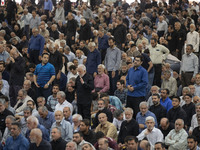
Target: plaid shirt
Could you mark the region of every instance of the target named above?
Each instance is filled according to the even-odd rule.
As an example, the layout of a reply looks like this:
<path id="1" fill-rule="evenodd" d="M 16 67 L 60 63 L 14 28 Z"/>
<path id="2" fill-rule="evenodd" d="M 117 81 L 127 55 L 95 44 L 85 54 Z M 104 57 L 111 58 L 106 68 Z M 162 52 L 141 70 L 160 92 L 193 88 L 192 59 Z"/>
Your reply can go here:
<path id="1" fill-rule="evenodd" d="M 119 98 L 122 104 L 125 104 L 127 99 L 127 89 L 123 89 L 123 91 L 121 91 L 117 89 L 114 93 L 115 96 Z"/>
<path id="2" fill-rule="evenodd" d="M 53 111 L 55 111 L 55 107 L 58 102 L 56 97 L 55 99 L 53 96 L 54 95 L 50 95 L 47 100 L 47 104 L 51 107 Z"/>

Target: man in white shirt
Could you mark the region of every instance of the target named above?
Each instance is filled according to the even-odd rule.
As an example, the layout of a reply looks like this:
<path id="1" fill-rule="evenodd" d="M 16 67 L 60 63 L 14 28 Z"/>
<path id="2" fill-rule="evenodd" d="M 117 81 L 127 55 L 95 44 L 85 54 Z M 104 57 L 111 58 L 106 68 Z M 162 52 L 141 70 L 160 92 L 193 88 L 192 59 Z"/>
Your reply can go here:
<path id="1" fill-rule="evenodd" d="M 70 107 L 70 111 L 73 112 L 73 107 L 71 103 L 69 103 L 66 99 L 65 101 L 66 96 L 64 92 L 63 91 L 59 91 L 57 94 L 57 99 L 58 103 L 55 108 L 55 113 L 58 109 L 59 110 L 63 112 L 64 107 Z"/>
<path id="2" fill-rule="evenodd" d="M 159 21 L 157 25 L 157 33 L 159 37 L 161 37 L 165 35 L 167 33 L 168 29 L 168 25 L 166 21 L 165 21 L 163 16 L 159 16 Z"/>
<path id="3" fill-rule="evenodd" d="M 200 103 L 197 103 L 195 106 L 196 112 L 197 113 L 192 116 L 191 125 L 189 131 L 189 135 L 191 135 L 195 127 L 196 128 L 198 125 L 197 117 L 200 115 Z"/>
<path id="4" fill-rule="evenodd" d="M 145 138 L 147 138 L 151 146 L 154 146 L 156 142 L 162 142 L 163 140 L 163 135 L 161 131 L 159 129 L 155 128 L 155 121 L 153 117 L 152 116 L 148 116 L 145 121 L 145 123 L 147 127 L 147 128 L 140 133 L 137 137 L 139 141 Z"/>
<path id="5" fill-rule="evenodd" d="M 171 130 L 167 136 L 166 136 L 165 140 L 165 144 L 169 146 L 168 150 L 177 150 L 177 149 L 181 150 L 185 150 L 187 146 L 187 139 L 188 135 L 186 131 L 183 129 L 184 125 L 184 121 L 181 119 L 177 119 L 175 123 L 175 129 Z"/>

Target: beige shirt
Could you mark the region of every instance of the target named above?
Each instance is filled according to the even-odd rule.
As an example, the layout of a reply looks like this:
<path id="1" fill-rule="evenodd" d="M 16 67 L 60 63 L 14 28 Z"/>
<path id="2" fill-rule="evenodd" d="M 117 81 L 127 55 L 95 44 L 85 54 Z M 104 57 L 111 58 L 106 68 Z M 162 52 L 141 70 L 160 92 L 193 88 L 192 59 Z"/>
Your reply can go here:
<path id="1" fill-rule="evenodd" d="M 171 96 L 175 96 L 177 91 L 177 82 L 175 78 L 171 77 L 170 76 L 169 80 L 163 79 L 163 81 L 161 87 L 162 89 L 166 88 L 169 89 L 170 93 L 169 94 L 169 98 Z"/>

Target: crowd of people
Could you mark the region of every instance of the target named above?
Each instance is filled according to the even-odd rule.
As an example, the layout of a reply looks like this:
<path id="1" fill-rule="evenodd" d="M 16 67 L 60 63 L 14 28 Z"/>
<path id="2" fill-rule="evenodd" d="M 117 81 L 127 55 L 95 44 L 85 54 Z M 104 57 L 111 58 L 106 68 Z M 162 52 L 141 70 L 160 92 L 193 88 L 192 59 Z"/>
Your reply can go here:
<path id="1" fill-rule="evenodd" d="M 199 61 L 200 5 L 196 2 L 189 2 L 185 0 L 163 0 L 159 2 L 155 0 L 136 0 L 129 4 L 124 0 L 92 0 L 85 2 L 78 0 L 73 3 L 69 0 L 40 0 L 37 5 L 34 0 L 23 0 L 20 4 L 10 0 L 6 0 L 4 5 L 0 7 L 0 141 L 0 149 L 5 150 L 123 150 L 187 150 L 200 150 L 200 68 Z"/>

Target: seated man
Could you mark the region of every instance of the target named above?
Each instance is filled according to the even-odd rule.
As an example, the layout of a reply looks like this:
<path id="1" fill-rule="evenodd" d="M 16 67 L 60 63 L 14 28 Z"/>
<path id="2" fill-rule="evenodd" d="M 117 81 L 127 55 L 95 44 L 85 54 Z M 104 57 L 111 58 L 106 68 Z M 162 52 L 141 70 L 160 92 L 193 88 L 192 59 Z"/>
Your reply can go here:
<path id="1" fill-rule="evenodd" d="M 152 116 L 148 116 L 145 121 L 145 123 L 147 127 L 147 128 L 140 133 L 137 137 L 139 141 L 145 139 L 143 138 L 147 138 L 151 146 L 154 146 L 156 142 L 162 142 L 163 140 L 163 136 L 162 132 L 158 129 L 154 127 L 155 125 L 155 120 Z"/>
<path id="2" fill-rule="evenodd" d="M 109 144 L 107 143 L 109 143 L 107 139 L 105 138 L 100 138 L 98 141 L 98 146 L 99 150 L 112 150 L 109 146 Z"/>
<path id="3" fill-rule="evenodd" d="M 71 123 L 72 125 L 72 117 L 71 113 L 72 115 L 70 108 L 71 107 L 66 106 L 68 107 L 64 107 L 63 109 L 63 113 L 65 120 Z"/>
<path id="4" fill-rule="evenodd" d="M 83 117 L 79 114 L 74 114 L 72 117 L 72 124 L 73 132 L 78 132 L 80 129 L 80 124 L 83 119 Z"/>
<path id="5" fill-rule="evenodd" d="M 165 150 L 165 146 L 164 143 L 160 142 L 156 142 L 154 146 L 155 150 Z"/>
<path id="6" fill-rule="evenodd" d="M 66 145 L 66 149 L 64 150 L 77 150 L 77 146 L 76 142 L 72 141 L 68 142 Z"/>
<path id="7" fill-rule="evenodd" d="M 188 146 L 188 150 L 199 150 L 200 148 L 200 147 L 196 146 L 198 145 L 197 140 L 195 136 L 188 136 L 187 140 Z"/>
<path id="8" fill-rule="evenodd" d="M 171 130 L 167 136 L 166 136 L 165 140 L 165 144 L 169 146 L 169 150 L 177 150 L 175 149 L 181 150 L 186 149 L 187 145 L 187 139 L 188 135 L 186 131 L 185 131 L 183 127 L 184 127 L 184 121 L 181 119 L 177 119 L 175 122 L 175 129 Z"/>
<path id="9" fill-rule="evenodd" d="M 52 91 L 52 95 L 49 96 L 47 100 L 47 104 L 51 107 L 53 111 L 55 111 L 55 107 L 57 104 L 58 103 L 57 98 L 57 94 L 59 91 L 59 85 L 55 84 L 54 86 L 53 84 Z"/>
<path id="10" fill-rule="evenodd" d="M 164 139 L 173 128 L 174 130 L 174 124 L 169 122 L 170 121 L 166 118 L 162 118 L 160 122 L 160 124 L 159 129 L 160 129 L 164 136 Z"/>
<path id="11" fill-rule="evenodd" d="M 96 127 L 95 132 L 102 131 L 106 137 L 108 137 L 112 138 L 116 140 L 117 138 L 117 130 L 115 126 L 113 126 L 115 125 L 107 121 L 107 117 L 105 113 L 100 113 L 98 116 L 98 117 L 100 124 Z"/>
<path id="12" fill-rule="evenodd" d="M 28 131 L 27 122 L 27 118 L 32 115 L 32 108 L 31 108 L 27 106 L 27 107 L 24 108 L 23 112 L 24 116 L 20 119 L 20 122 L 22 126 L 21 129 L 21 133 L 25 136 L 27 129 Z"/>
<path id="13" fill-rule="evenodd" d="M 40 96 L 40 97 L 37 98 L 37 103 L 38 107 L 40 107 L 47 106 L 45 107 L 49 110 L 47 111 L 53 112 L 52 108 L 47 104 L 45 98 Z"/>
<path id="14" fill-rule="evenodd" d="M 198 126 L 194 128 L 193 133 L 192 131 L 192 135 L 196 137 L 198 144 L 200 143 L 200 116 L 197 116 L 197 118 Z"/>
<path id="15" fill-rule="evenodd" d="M 137 150 L 138 148 L 138 139 L 134 136 L 127 136 L 127 138 L 126 136 L 124 140 L 125 144 L 126 150 Z"/>

